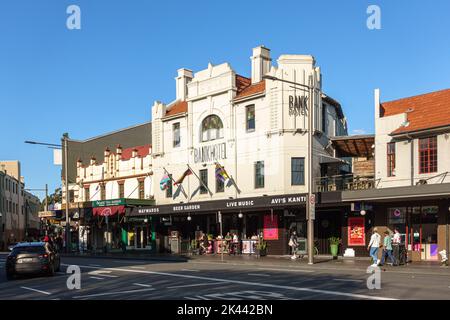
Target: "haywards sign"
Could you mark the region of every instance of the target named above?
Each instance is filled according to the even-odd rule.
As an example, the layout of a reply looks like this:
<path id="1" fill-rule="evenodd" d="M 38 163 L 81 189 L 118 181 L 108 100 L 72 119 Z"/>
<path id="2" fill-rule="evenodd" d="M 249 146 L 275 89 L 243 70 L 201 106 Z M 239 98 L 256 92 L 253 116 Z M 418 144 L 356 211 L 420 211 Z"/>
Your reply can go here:
<path id="1" fill-rule="evenodd" d="M 93 201 L 92 206 L 95 207 L 99 207 L 116 206 L 125 205 L 125 199 L 123 198 L 119 198 L 121 199 L 103 200 L 97 201 Z"/>
<path id="2" fill-rule="evenodd" d="M 307 198 L 305 194 L 295 194 L 291 195 L 257 197 L 253 198 L 244 198 L 237 200 L 223 200 L 209 201 L 193 203 L 157 206 L 139 207 L 133 208 L 127 215 L 133 216 L 159 214 L 193 213 L 197 212 L 216 211 L 223 211 L 237 209 L 254 209 L 280 207 L 299 205 L 305 205 Z"/>
<path id="3" fill-rule="evenodd" d="M 212 145 L 204 146 L 194 149 L 194 163 L 205 162 L 211 162 L 220 160 L 225 159 L 227 158 L 226 153 L 226 143 L 219 143 L 221 144 L 216 144 Z"/>
<path id="4" fill-rule="evenodd" d="M 293 116 L 306 115 L 308 98 L 305 96 L 295 96 L 289 95 L 289 116 Z"/>

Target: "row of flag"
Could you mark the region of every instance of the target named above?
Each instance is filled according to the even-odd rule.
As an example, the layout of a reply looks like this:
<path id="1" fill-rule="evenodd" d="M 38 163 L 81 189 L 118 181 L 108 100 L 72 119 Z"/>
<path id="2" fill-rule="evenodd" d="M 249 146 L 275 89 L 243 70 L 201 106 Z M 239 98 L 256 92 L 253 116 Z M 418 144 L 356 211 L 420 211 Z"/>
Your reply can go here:
<path id="1" fill-rule="evenodd" d="M 226 181 L 231 178 L 230 177 L 224 167 L 217 163 L 216 162 L 215 175 L 216 179 L 217 179 L 224 183 Z M 160 182 L 160 190 L 164 190 L 168 189 L 171 183 L 171 179 L 168 174 L 164 174 Z M 182 184 L 185 178 L 193 173 L 191 169 L 192 168 L 188 168 L 181 176 L 180 178 L 176 180 L 173 184 L 176 186 L 177 185 Z"/>

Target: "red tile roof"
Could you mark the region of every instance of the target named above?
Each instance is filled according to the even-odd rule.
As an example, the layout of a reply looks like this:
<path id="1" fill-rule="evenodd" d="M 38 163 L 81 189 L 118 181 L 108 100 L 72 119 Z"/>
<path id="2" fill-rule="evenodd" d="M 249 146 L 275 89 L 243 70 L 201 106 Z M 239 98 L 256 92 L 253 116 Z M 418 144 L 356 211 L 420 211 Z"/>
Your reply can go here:
<path id="1" fill-rule="evenodd" d="M 383 117 L 405 113 L 407 113 L 407 118 L 409 125 L 405 127 L 403 126 L 392 132 L 392 134 L 397 134 L 425 130 L 450 125 L 450 89 L 443 90 L 415 96 L 387 102 L 381 104 L 380 116 Z"/>
<path id="2" fill-rule="evenodd" d="M 178 114 L 187 112 L 187 102 L 185 101 L 179 101 L 172 105 L 169 110 L 167 110 L 165 115 L 166 117 L 171 116 Z"/>
<path id="3" fill-rule="evenodd" d="M 124 160 L 128 160 L 132 157 L 132 153 L 135 148 L 136 148 L 138 157 L 142 157 L 140 158 L 147 156 L 150 152 L 151 145 L 149 144 L 146 145 L 129 148 L 123 149 L 121 159 Z"/>
<path id="4" fill-rule="evenodd" d="M 251 79 L 238 75 L 236 75 L 236 80 L 237 94 L 235 98 L 236 99 L 238 99 L 254 95 L 260 93 L 265 92 L 265 80 L 259 82 L 254 84 L 251 84 Z"/>

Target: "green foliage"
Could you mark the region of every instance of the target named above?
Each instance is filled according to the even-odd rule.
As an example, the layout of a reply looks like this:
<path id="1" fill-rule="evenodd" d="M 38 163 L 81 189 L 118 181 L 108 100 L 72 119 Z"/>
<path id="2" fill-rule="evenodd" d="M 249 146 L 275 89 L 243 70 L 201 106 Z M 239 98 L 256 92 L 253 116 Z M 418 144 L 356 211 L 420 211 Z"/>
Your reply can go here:
<path id="1" fill-rule="evenodd" d="M 328 238 L 328 239 L 330 243 L 330 245 L 337 245 L 341 244 L 341 239 L 338 237 L 332 237 Z"/>

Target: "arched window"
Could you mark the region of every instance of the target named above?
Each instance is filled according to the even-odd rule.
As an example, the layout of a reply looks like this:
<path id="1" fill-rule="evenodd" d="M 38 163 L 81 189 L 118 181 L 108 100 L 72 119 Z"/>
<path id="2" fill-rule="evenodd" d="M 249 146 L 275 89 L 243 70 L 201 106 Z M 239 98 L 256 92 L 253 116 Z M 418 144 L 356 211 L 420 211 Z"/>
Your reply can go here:
<path id="1" fill-rule="evenodd" d="M 223 138 L 223 124 L 220 118 L 216 115 L 211 115 L 207 117 L 202 121 L 201 130 L 201 141 L 204 142 L 218 139 Z"/>

